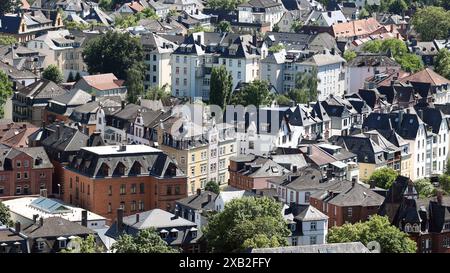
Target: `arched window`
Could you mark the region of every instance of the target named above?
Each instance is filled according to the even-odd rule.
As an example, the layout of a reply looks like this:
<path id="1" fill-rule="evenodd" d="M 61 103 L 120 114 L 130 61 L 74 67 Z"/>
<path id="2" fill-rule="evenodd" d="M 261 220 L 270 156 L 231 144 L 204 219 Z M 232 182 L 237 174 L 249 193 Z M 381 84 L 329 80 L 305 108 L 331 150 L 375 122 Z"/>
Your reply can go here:
<path id="1" fill-rule="evenodd" d="M 140 175 L 141 173 L 142 166 L 139 162 L 135 161 L 130 171 L 130 174 L 128 175 Z"/>
<path id="2" fill-rule="evenodd" d="M 121 162 L 119 162 L 116 167 L 113 173 L 113 176 L 124 176 L 125 174 L 125 165 Z"/>
<path id="3" fill-rule="evenodd" d="M 413 226 L 413 232 L 420 232 L 420 228 L 418 224 L 416 222 Z"/>
<path id="4" fill-rule="evenodd" d="M 412 230 L 411 226 L 409 223 L 405 225 L 404 230 L 406 232 L 411 232 Z"/>

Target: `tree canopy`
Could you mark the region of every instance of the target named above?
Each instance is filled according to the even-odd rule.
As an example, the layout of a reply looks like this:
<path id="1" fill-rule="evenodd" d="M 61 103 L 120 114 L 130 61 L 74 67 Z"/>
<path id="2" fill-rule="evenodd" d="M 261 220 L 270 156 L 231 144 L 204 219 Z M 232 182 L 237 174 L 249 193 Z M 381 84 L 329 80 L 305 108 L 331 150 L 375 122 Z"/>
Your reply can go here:
<path id="1" fill-rule="evenodd" d="M 90 234 L 84 239 L 83 239 L 79 237 L 75 239 L 74 238 L 74 243 L 78 244 L 79 246 L 79 250 L 67 248 L 63 251 L 61 252 L 68 253 L 100 253 L 104 251 L 104 249 L 98 245 L 94 236 L 94 235 Z"/>
<path id="2" fill-rule="evenodd" d="M 376 186 L 381 188 L 388 189 L 391 187 L 396 178 L 397 178 L 398 174 L 394 169 L 388 167 L 384 167 L 379 169 L 378 169 L 373 172 L 369 179 L 369 181 L 374 180 Z"/>
<path id="3" fill-rule="evenodd" d="M 240 199 L 234 199 L 225 205 L 225 209 L 221 212 L 212 216 L 209 220 L 207 225 L 204 229 L 203 233 L 209 245 L 214 252 L 237 252 L 242 251 L 250 247 L 268 247 L 285 246 L 288 244 L 286 237 L 290 235 L 290 231 L 287 227 L 287 224 L 282 215 L 282 204 L 271 198 L 265 197 L 255 198 L 257 197 L 245 197 Z"/>
<path id="4" fill-rule="evenodd" d="M 230 22 L 223 20 L 224 21 L 220 21 L 217 25 L 217 29 L 221 32 L 223 33 L 226 32 L 231 32 L 231 26 Z"/>
<path id="5" fill-rule="evenodd" d="M 11 81 L 8 78 L 7 74 L 6 74 L 2 71 L 0 71 L 0 118 L 4 118 L 4 105 L 9 97 L 13 94 L 13 85 Z"/>
<path id="6" fill-rule="evenodd" d="M 417 191 L 418 192 L 420 197 L 431 197 L 436 193 L 436 189 L 435 188 L 431 183 L 429 179 L 421 179 L 414 181 L 414 186 Z"/>
<path id="7" fill-rule="evenodd" d="M 311 71 L 299 72 L 296 76 L 295 84 L 295 88 L 288 92 L 288 97 L 297 103 L 306 103 L 317 100 L 318 96 L 318 84 L 320 83 L 320 79 L 318 77 L 318 72 L 316 67 L 313 67 Z"/>
<path id="8" fill-rule="evenodd" d="M 176 253 L 180 251 L 169 246 L 168 246 L 166 242 L 160 237 L 154 228 L 148 228 L 150 229 L 140 230 L 136 236 L 132 236 L 127 234 L 121 235 L 117 241 L 112 245 L 112 250 L 118 253 Z"/>
<path id="9" fill-rule="evenodd" d="M 237 9 L 237 6 L 248 1 L 249 0 L 208 0 L 206 1 L 207 7 L 208 7 L 212 9 L 217 10 L 233 11 Z"/>
<path id="10" fill-rule="evenodd" d="M 417 249 L 417 246 L 415 242 L 409 238 L 408 234 L 404 233 L 395 226 L 391 225 L 387 217 L 376 215 L 372 215 L 368 221 L 364 222 L 359 222 L 355 224 L 345 224 L 339 227 L 331 227 L 327 236 L 327 242 L 329 243 L 360 242 L 367 246 L 371 242 L 379 242 L 381 249 L 379 250 L 383 253 L 415 253 Z"/>
<path id="11" fill-rule="evenodd" d="M 357 56 L 356 52 L 355 52 L 351 50 L 347 50 L 345 51 L 343 56 L 346 61 L 348 62 L 352 60 L 357 57 Z"/>
<path id="12" fill-rule="evenodd" d="M 144 95 L 145 90 L 143 82 L 144 78 L 143 70 L 143 66 L 138 63 L 132 66 L 127 72 L 127 79 L 126 83 L 127 89 L 127 98 L 128 102 L 132 103 L 136 103 L 139 97 L 145 96 Z"/>
<path id="13" fill-rule="evenodd" d="M 143 49 L 139 40 L 126 33 L 124 34 L 110 31 L 105 34 L 88 42 L 88 44 L 83 52 L 83 58 L 88 67 L 88 71 L 90 74 L 103 73 L 112 73 L 120 79 L 127 80 L 127 72 L 134 64 L 142 64 L 144 57 Z"/>
<path id="14" fill-rule="evenodd" d="M 415 13 L 412 19 L 412 23 L 415 30 L 419 33 L 422 40 L 427 41 L 431 41 L 435 39 L 446 39 L 448 36 L 450 28 L 450 12 L 441 7 L 427 6 L 428 7 L 421 8 Z"/>
<path id="15" fill-rule="evenodd" d="M 8 207 L 5 206 L 0 200 L 0 223 L 5 225 L 8 226 L 12 226 L 13 224 Z"/>
<path id="16" fill-rule="evenodd" d="M 161 87 L 155 86 L 153 86 L 146 90 L 144 97 L 145 99 L 156 100 L 162 100 L 166 99 L 170 97 L 170 92 L 167 91 L 167 84 L 166 84 Z"/>
<path id="17" fill-rule="evenodd" d="M 217 194 L 221 193 L 220 192 L 220 188 L 218 183 L 214 181 L 209 181 L 205 186 L 205 190 L 216 193 Z"/>
<path id="18" fill-rule="evenodd" d="M 270 87 L 268 82 L 264 80 L 256 80 L 252 82 L 245 85 L 241 90 L 234 93 L 231 99 L 231 103 L 235 105 L 245 105 L 243 106 L 252 105 L 258 107 L 262 105 L 269 105 L 272 101 L 274 99 L 274 95 L 270 91 Z"/>
<path id="19" fill-rule="evenodd" d="M 232 76 L 223 65 L 218 67 L 213 67 L 211 73 L 210 84 L 210 88 L 209 103 L 213 105 L 217 105 L 223 108 L 229 103 L 231 98 L 232 88 Z"/>
<path id="20" fill-rule="evenodd" d="M 448 79 L 450 79 L 450 51 L 447 49 L 441 49 L 438 54 L 435 58 L 435 71 L 444 77 Z"/>
<path id="21" fill-rule="evenodd" d="M 1 0 L 0 3 L 0 15 L 4 15 L 6 13 L 14 11 L 17 7 L 21 6 L 21 2 L 18 0 Z"/>
<path id="22" fill-rule="evenodd" d="M 10 45 L 14 44 L 18 42 L 16 38 L 12 36 L 0 35 L 0 46 Z"/>
<path id="23" fill-rule="evenodd" d="M 60 69 L 55 65 L 48 65 L 44 70 L 42 76 L 43 78 L 54 82 L 58 84 L 63 82 L 64 80 L 64 76 Z"/>

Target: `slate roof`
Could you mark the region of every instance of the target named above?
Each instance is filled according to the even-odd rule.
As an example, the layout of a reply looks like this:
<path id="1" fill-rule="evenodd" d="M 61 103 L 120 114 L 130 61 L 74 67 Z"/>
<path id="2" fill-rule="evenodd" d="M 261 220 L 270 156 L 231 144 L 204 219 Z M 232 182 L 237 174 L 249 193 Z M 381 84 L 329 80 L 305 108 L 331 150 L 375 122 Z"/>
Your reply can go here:
<path id="1" fill-rule="evenodd" d="M 78 151 L 81 147 L 85 147 L 89 136 L 81 132 L 76 129 L 69 127 L 60 125 L 61 131 L 59 137 L 57 132 L 55 132 L 57 129 L 56 125 L 51 125 L 45 128 L 51 132 L 51 133 L 42 140 L 42 145 L 47 148 L 48 147 L 60 151 Z M 48 132 L 44 133 L 48 135 Z"/>
<path id="2" fill-rule="evenodd" d="M 327 202 L 333 205 L 342 207 L 353 206 L 371 207 L 376 206 L 381 206 L 384 200 L 384 197 L 367 188 L 363 186 L 358 183 L 353 184 L 349 189 L 338 194 Z"/>
<path id="3" fill-rule="evenodd" d="M 370 66 L 373 67 L 383 66 L 392 67 L 400 67 L 400 65 L 391 58 L 383 54 L 375 53 L 360 53 L 359 55 L 352 60 L 347 63 L 347 66 L 352 67 Z"/>
<path id="4" fill-rule="evenodd" d="M 239 5 L 237 6 L 240 7 L 245 7 L 262 8 L 268 8 L 275 7 L 283 5 L 282 4 L 272 0 L 251 0 L 247 2 Z"/>
<path id="5" fill-rule="evenodd" d="M 354 136 L 340 136 L 336 139 L 339 144 L 353 153 L 357 155 L 358 159 L 358 162 L 364 163 L 379 164 L 383 164 L 385 161 L 384 157 L 382 153 L 385 150 L 381 147 L 374 141 L 371 138 L 364 135 L 356 135 Z M 381 155 L 381 159 L 376 155 Z"/>
<path id="6" fill-rule="evenodd" d="M 52 99 L 51 102 L 52 102 L 68 106 L 80 105 L 84 105 L 92 99 L 92 96 L 88 93 L 80 89 L 73 89 L 68 92 L 61 95 Z"/>
<path id="7" fill-rule="evenodd" d="M 187 197 L 176 201 L 178 205 L 179 204 L 183 206 L 188 207 L 195 210 L 214 210 L 214 200 L 216 199 L 217 195 L 218 194 L 208 191 L 203 191 L 199 194 L 201 195 L 195 194 Z M 208 200 L 210 194 L 211 196 L 211 200 L 209 203 Z"/>
<path id="8" fill-rule="evenodd" d="M 269 179 L 269 182 L 275 184 L 283 186 L 297 191 L 312 190 L 324 187 L 328 184 L 323 181 L 322 173 L 318 169 L 310 167 L 304 167 L 299 169 L 294 173 L 290 173 L 278 178 L 273 178 Z"/>
<path id="9" fill-rule="evenodd" d="M 243 175 L 250 177 L 256 178 L 265 177 L 275 177 L 280 176 L 289 171 L 282 166 L 268 158 L 258 157 L 253 161 L 245 163 L 243 169 L 239 170 L 238 172 Z"/>
<path id="10" fill-rule="evenodd" d="M 51 81 L 45 79 L 41 79 L 36 82 L 17 91 L 21 94 L 32 99 L 47 99 L 54 98 L 67 93 L 68 91 L 59 86 L 55 83 Z"/>
<path id="11" fill-rule="evenodd" d="M 95 234 L 95 231 L 92 230 L 77 223 L 75 223 L 60 217 L 51 217 L 44 219 L 42 227 L 39 225 L 39 221 L 35 224 L 23 229 L 23 233 L 27 235 L 29 238 L 33 239 L 49 237 L 57 237 L 61 236 L 65 237 Z"/>

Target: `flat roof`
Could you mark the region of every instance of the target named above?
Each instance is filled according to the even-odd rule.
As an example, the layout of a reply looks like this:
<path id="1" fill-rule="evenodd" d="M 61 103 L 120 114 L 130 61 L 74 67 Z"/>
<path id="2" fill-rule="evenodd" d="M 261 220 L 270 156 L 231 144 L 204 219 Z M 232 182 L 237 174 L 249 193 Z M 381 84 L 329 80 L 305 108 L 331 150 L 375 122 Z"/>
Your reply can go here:
<path id="1" fill-rule="evenodd" d="M 124 151 L 120 151 L 120 146 L 118 145 L 110 145 L 108 146 L 83 147 L 81 149 L 100 155 L 118 155 L 116 154 L 125 155 L 139 154 L 146 153 L 155 153 L 162 152 L 161 150 L 145 145 L 125 145 L 126 149 Z"/>

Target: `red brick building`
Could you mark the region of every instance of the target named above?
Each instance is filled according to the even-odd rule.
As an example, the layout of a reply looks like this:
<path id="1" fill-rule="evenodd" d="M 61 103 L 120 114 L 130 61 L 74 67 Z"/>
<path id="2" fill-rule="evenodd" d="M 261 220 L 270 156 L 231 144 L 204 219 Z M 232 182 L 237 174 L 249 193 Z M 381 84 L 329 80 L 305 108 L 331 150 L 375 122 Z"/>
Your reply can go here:
<path id="1" fill-rule="evenodd" d="M 245 156 L 239 156 L 230 158 L 230 163 L 229 170 L 230 176 L 229 185 L 236 188 L 244 190 L 261 189 L 268 188 L 267 182 L 269 178 L 280 177 L 289 172 L 290 171 L 279 164 L 268 158 L 251 155 L 247 155 Z"/>
<path id="2" fill-rule="evenodd" d="M 103 146 L 82 148 L 78 153 L 63 170 L 64 184 L 63 182 L 64 201 L 86 209 L 101 215 L 111 220 L 115 219 L 117 209 L 122 208 L 127 216 L 138 212 L 158 208 L 171 211 L 175 208 L 175 201 L 187 196 L 187 179 L 174 162 L 165 154 L 161 151 L 145 145 L 124 145 L 122 146 Z"/>
<path id="3" fill-rule="evenodd" d="M 384 200 L 384 197 L 364 185 L 354 182 L 350 182 L 346 183 L 339 183 L 337 188 L 329 188 L 316 192 L 310 196 L 310 204 L 324 213 L 329 217 L 329 227 L 340 226 L 346 223 L 356 223 L 360 221 L 365 221 L 372 215 L 377 214 L 380 207 Z"/>
<path id="4" fill-rule="evenodd" d="M 27 195 L 40 194 L 41 190 L 46 190 L 51 189 L 52 183 L 53 166 L 50 161 L 45 151 L 42 147 L 34 147 L 32 148 L 4 148 L 0 149 L 0 197 L 20 195 Z"/>

